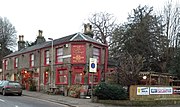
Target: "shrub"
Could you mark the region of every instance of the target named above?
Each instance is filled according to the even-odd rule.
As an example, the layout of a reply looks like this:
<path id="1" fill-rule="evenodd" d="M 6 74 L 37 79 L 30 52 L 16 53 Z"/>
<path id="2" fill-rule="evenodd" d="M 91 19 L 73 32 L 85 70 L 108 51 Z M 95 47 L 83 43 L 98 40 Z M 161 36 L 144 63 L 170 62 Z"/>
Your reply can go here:
<path id="1" fill-rule="evenodd" d="M 69 96 L 73 97 L 78 98 L 80 94 L 80 89 L 82 88 L 81 85 L 72 85 L 69 89 Z"/>
<path id="2" fill-rule="evenodd" d="M 127 93 L 126 91 L 122 86 L 113 84 L 111 85 L 112 84 L 107 84 L 103 82 L 98 85 L 96 87 L 94 93 L 96 97 L 97 95 L 98 99 L 107 100 L 116 100 L 127 99 Z"/>
<path id="3" fill-rule="evenodd" d="M 36 91 L 36 86 L 30 85 L 29 90 L 30 91 Z"/>

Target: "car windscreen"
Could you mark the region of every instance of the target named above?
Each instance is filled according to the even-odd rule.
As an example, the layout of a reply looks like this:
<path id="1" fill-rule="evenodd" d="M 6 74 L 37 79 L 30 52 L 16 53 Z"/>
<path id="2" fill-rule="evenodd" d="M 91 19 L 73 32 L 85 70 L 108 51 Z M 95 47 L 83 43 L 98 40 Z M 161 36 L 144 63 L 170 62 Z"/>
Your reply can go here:
<path id="1" fill-rule="evenodd" d="M 20 84 L 16 82 L 9 82 L 9 86 L 20 86 Z"/>

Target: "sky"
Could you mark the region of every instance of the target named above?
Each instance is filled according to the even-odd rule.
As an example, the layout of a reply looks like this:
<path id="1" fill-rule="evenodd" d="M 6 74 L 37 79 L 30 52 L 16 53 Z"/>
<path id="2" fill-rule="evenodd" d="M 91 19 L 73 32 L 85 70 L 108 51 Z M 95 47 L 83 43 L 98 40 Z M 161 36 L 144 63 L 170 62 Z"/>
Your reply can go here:
<path id="1" fill-rule="evenodd" d="M 145 5 L 154 7 L 154 10 L 162 10 L 163 6 L 167 3 L 168 0 L 0 0 L 0 16 L 3 17 L 7 17 L 11 23 L 15 26 L 17 33 L 17 37 L 19 37 L 19 35 L 24 35 L 24 40 L 27 41 L 35 41 L 36 38 L 38 34 L 38 30 L 43 30 L 43 36 L 48 40 L 47 38 L 51 37 L 51 38 L 55 39 L 79 32 L 83 32 L 83 25 L 84 23 L 88 23 L 87 19 L 94 13 L 105 12 L 109 13 L 115 16 L 117 20 L 118 23 L 122 23 L 126 21 L 127 21 L 128 13 L 131 13 L 133 9 L 138 7 L 139 5 L 143 6 Z M 179 0 L 171 0 L 176 2 Z"/>

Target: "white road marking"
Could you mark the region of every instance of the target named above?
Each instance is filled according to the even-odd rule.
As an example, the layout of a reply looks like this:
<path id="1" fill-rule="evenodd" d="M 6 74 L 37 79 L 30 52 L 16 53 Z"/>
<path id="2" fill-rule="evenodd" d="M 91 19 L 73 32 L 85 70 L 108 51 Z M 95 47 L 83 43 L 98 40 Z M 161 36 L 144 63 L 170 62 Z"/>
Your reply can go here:
<path id="1" fill-rule="evenodd" d="M 15 107 L 18 107 L 16 104 Z"/>
<path id="2" fill-rule="evenodd" d="M 33 99 L 40 100 L 41 101 L 50 103 L 58 105 L 65 107 L 70 107 L 67 105 L 58 103 L 49 101 L 47 100 L 40 99 L 31 97 L 25 96 L 23 97 L 27 97 Z"/>
<path id="3" fill-rule="evenodd" d="M 4 100 L 0 99 L 1 102 L 6 102 Z"/>

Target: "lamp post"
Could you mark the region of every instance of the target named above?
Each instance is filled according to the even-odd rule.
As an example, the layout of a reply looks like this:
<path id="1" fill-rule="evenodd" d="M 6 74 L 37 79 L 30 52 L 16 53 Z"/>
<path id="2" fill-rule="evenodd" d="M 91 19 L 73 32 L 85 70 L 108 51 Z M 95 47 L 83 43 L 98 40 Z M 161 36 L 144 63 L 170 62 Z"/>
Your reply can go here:
<path id="1" fill-rule="evenodd" d="M 51 40 L 51 74 L 53 75 L 49 75 L 51 76 L 49 77 L 53 79 L 54 77 L 53 64 L 54 63 L 53 58 L 53 38 L 49 38 L 47 39 Z M 51 82 L 52 80 L 53 86 L 54 87 L 55 86 L 54 82 L 55 81 L 50 79 Z"/>

